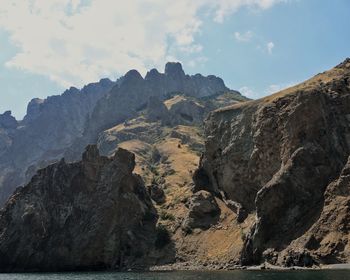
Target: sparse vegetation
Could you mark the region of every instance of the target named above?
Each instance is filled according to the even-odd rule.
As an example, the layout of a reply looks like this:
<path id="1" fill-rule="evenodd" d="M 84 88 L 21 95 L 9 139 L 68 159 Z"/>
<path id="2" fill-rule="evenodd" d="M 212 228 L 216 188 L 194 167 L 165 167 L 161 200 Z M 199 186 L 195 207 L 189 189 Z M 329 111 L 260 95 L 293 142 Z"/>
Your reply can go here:
<path id="1" fill-rule="evenodd" d="M 159 217 L 160 219 L 164 221 L 164 220 L 168 220 L 173 221 L 175 220 L 175 216 L 172 214 L 168 212 L 167 211 L 162 209 L 161 211 L 160 209 Z"/>
<path id="2" fill-rule="evenodd" d="M 158 149 L 154 146 L 152 146 L 151 152 L 150 159 L 153 165 L 154 164 L 155 164 L 159 162 L 161 158 L 161 155 Z"/>

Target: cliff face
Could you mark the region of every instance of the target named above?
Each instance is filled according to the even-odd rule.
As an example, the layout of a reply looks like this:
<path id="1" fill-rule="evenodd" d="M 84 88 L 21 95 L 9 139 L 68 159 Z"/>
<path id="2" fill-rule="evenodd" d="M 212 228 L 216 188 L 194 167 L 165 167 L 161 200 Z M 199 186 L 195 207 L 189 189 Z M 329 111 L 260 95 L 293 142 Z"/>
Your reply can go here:
<path id="1" fill-rule="evenodd" d="M 134 154 L 119 148 L 112 159 L 100 156 L 96 146 L 88 146 L 83 156 L 82 161 L 68 164 L 63 160 L 38 171 L 27 186 L 17 190 L 0 213 L 0 271 L 48 271 L 71 270 L 100 269 L 117 269 L 141 267 L 147 264 L 147 256 L 155 244 L 157 215 L 140 177 L 132 173 L 135 165 Z"/>
<path id="2" fill-rule="evenodd" d="M 206 189 L 217 194 L 236 211 L 242 222 L 252 214 L 256 215 L 256 220 L 244 242 L 240 259 L 242 264 L 254 264 L 268 261 L 273 264 L 292 265 L 311 265 L 315 263 L 343 262 L 349 260 L 350 251 L 347 245 L 348 228 L 347 223 L 349 213 L 347 191 L 347 167 L 340 176 L 350 153 L 350 59 L 348 59 L 333 69 L 318 75 L 302 84 L 262 99 L 220 109 L 212 113 L 206 123 L 206 136 L 205 151 L 194 177 L 197 189 Z"/>

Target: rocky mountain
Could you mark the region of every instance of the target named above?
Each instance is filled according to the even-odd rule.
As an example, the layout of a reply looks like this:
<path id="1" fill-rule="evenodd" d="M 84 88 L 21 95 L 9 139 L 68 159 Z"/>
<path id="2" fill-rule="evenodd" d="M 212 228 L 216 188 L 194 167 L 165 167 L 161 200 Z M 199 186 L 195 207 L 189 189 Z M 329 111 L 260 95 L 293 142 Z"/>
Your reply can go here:
<path id="1" fill-rule="evenodd" d="M 27 183 L 37 170 L 64 157 L 69 161 L 78 161 L 87 144 L 96 144 L 100 134 L 109 129 L 130 119 L 136 118 L 143 109 L 147 107 L 147 103 L 157 102 L 152 97 L 163 101 L 175 93 L 181 93 L 187 96 L 200 97 L 227 93 L 237 101 L 246 99 L 237 92 L 229 90 L 221 79 L 214 76 L 203 77 L 199 74 L 193 76 L 185 75 L 180 63 L 168 63 L 165 68 L 165 73 L 160 73 L 153 68 L 144 78 L 135 70 L 130 71 L 116 82 L 104 79 L 97 83 L 90 84 L 81 89 L 71 88 L 59 96 L 53 96 L 43 100 L 35 98 L 28 105 L 27 114 L 22 121 L 17 122 L 8 112 L 0 116 L 0 205 L 5 201 L 17 186 Z M 176 109 L 181 111 L 188 110 L 194 106 L 183 109 Z M 205 116 L 201 113 L 201 117 Z M 197 123 L 201 120 L 197 119 Z"/>
<path id="2" fill-rule="evenodd" d="M 259 100 L 238 104 L 220 109 L 212 113 L 206 123 L 206 134 L 205 151 L 195 175 L 196 190 L 204 189 L 215 194 L 236 212 L 239 223 L 246 226 L 240 255 L 238 260 L 241 264 L 249 265 L 267 262 L 274 265 L 293 266 L 311 266 L 317 264 L 350 262 L 349 231 L 349 200 L 348 159 L 350 152 L 350 58 L 334 68 L 318 75 L 304 83 Z"/>
<path id="3" fill-rule="evenodd" d="M 149 70 L 144 79 L 135 69 L 128 72 L 121 78 L 121 82 L 117 85 L 103 98 L 99 101 L 93 111 L 89 120 L 86 124 L 85 130 L 82 137 L 76 141 L 72 148 L 66 155 L 69 159 L 75 159 L 80 156 L 81 151 L 87 144 L 96 142 L 99 134 L 103 131 L 134 117 L 147 105 L 151 97 L 155 97 L 162 101 L 175 93 L 180 93 L 187 96 L 199 98 L 222 93 L 230 92 L 235 95 L 237 100 L 246 100 L 241 96 L 239 92 L 228 89 L 225 85 L 222 79 L 212 75 L 207 77 L 198 74 L 191 76 L 185 74 L 180 63 L 167 63 L 165 67 L 165 73 L 160 73 L 155 69 Z"/>
<path id="4" fill-rule="evenodd" d="M 62 160 L 40 170 L 25 187 L 19 188 L 0 212 L 0 271 L 33 270 L 120 269 L 214 269 L 237 268 L 248 265 L 277 266 L 293 267 L 298 266 L 310 267 L 338 263 L 350 263 L 349 233 L 350 141 L 350 58 L 336 67 L 298 85 L 259 100 L 247 100 L 236 92 L 227 90 L 210 94 L 204 89 L 213 88 L 213 84 L 199 87 L 195 91 L 189 89 L 200 76 L 184 76 L 177 64 L 168 64 L 163 75 L 152 69 L 144 79 L 134 71 L 130 72 L 99 100 L 85 123 L 83 132 L 64 153 L 74 158 L 83 144 L 90 141 L 95 142 L 97 146 L 89 146 L 80 161 L 71 164 Z M 0 118 L 6 125 L 0 128 L 9 138 L 23 123 L 15 122 L 7 112 Z M 157 77 L 157 84 L 148 83 L 148 76 Z M 157 92 L 155 85 L 165 87 Z M 178 91 L 173 79 L 178 79 Z"/>

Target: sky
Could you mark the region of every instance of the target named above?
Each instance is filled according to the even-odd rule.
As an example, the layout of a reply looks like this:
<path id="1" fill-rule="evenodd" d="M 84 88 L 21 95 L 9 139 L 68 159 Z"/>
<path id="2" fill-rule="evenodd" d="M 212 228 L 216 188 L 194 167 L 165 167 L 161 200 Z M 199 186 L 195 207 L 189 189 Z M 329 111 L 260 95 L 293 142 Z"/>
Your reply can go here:
<path id="1" fill-rule="evenodd" d="M 143 76 L 150 68 L 156 68 L 163 73 L 166 61 L 180 61 L 186 73 L 192 74 L 199 73 L 206 75 L 213 74 L 224 79 L 227 86 L 240 91 L 249 98 L 259 98 L 295 84 L 338 64 L 350 55 L 350 23 L 349 18 L 350 0 L 164 0 L 0 0 L 0 113 L 10 109 L 17 119 L 21 119 L 25 115 L 27 103 L 34 97 L 44 98 L 48 96 L 60 94 L 67 88 L 74 86 L 79 88 L 88 83 L 97 81 L 105 77 L 116 79 L 131 69 L 137 69 Z"/>

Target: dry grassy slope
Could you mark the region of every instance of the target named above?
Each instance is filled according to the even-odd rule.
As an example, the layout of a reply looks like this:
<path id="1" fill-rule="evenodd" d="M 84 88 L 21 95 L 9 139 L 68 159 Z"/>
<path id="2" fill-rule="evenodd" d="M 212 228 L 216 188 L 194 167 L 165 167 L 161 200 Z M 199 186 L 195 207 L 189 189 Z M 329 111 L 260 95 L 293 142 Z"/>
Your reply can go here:
<path id="1" fill-rule="evenodd" d="M 135 172 L 142 176 L 147 186 L 156 183 L 162 186 L 166 196 L 166 202 L 156 206 L 160 218 L 159 223 L 165 226 L 171 234 L 176 253 L 176 260 L 181 261 L 192 261 L 195 256 L 199 264 L 208 263 L 227 263 L 231 260 L 236 261 L 243 244 L 243 237 L 250 225 L 250 219 L 247 219 L 245 224 L 237 225 L 236 216 L 222 201 L 217 200 L 221 211 L 220 220 L 216 226 L 206 231 L 196 230 L 193 234 L 185 235 L 180 226 L 188 210 L 185 203 L 192 194 L 192 176 L 199 163 L 199 157 L 204 145 L 202 127 L 195 124 L 191 124 L 171 126 L 162 125 L 161 121 L 155 122 L 149 122 L 144 112 L 140 112 L 138 117 L 109 129 L 100 135 L 98 145 L 101 152 L 107 155 L 112 155 L 119 146 L 132 152 L 136 155 L 136 165 Z M 172 106 L 185 100 L 190 100 L 208 111 L 222 106 L 238 102 L 235 94 L 225 93 L 202 100 L 181 95 L 177 95 L 164 101 L 165 106 L 170 110 Z M 157 258 L 170 259 L 166 250 L 154 253 Z"/>

